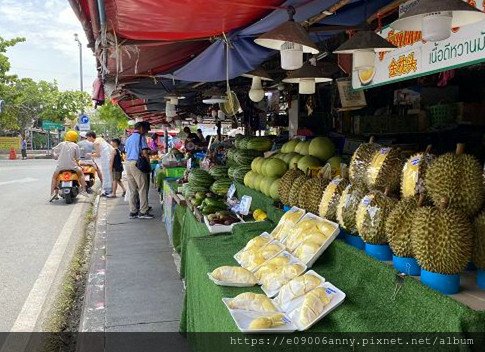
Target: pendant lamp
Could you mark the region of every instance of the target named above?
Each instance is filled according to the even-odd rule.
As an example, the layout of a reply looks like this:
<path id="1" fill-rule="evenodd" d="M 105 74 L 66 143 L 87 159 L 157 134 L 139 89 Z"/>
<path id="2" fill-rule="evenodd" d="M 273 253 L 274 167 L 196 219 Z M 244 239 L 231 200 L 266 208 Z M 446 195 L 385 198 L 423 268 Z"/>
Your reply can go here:
<path id="1" fill-rule="evenodd" d="M 393 29 L 403 31 L 422 31 L 422 38 L 426 41 L 434 42 L 446 39 L 450 37 L 452 28 L 459 27 L 485 20 L 485 13 L 479 10 L 475 7 L 462 0 L 420 0 L 418 4 L 408 10 L 397 20 L 390 25 Z"/>
<path id="2" fill-rule="evenodd" d="M 254 102 L 260 102 L 264 97 L 264 91 L 262 85 L 262 80 L 272 81 L 271 77 L 267 73 L 267 72 L 262 69 L 257 69 L 242 75 L 245 77 L 252 78 L 252 83 L 251 88 L 249 91 L 249 98 Z"/>
<path id="3" fill-rule="evenodd" d="M 213 86 L 208 90 L 203 93 L 203 94 L 206 98 L 202 100 L 202 102 L 209 105 L 223 103 L 227 102 L 227 98 L 217 87 Z"/>
<path id="4" fill-rule="evenodd" d="M 371 30 L 366 30 L 358 32 L 334 51 L 337 54 L 353 54 L 353 69 L 356 70 L 364 69 L 374 67 L 375 61 L 376 53 L 391 51 L 398 48 Z"/>
<path id="5" fill-rule="evenodd" d="M 299 94 L 314 94 L 316 90 L 316 83 L 330 82 L 334 79 L 331 78 L 332 73 L 329 69 L 329 66 L 325 66 L 322 64 L 316 65 L 316 60 L 314 60 L 313 63 L 305 63 L 301 69 L 290 72 L 285 79 L 282 80 L 282 82 L 289 83 L 299 83 Z"/>
<path id="6" fill-rule="evenodd" d="M 293 17 L 296 11 L 291 5 L 288 9 L 289 20 L 272 30 L 262 35 L 255 39 L 255 43 L 264 47 L 280 51 L 281 59 L 281 67 L 285 70 L 295 70 L 301 68 L 303 65 L 303 53 L 317 54 L 319 51 L 316 45 L 311 39 L 306 30 L 298 23 L 294 21 Z"/>

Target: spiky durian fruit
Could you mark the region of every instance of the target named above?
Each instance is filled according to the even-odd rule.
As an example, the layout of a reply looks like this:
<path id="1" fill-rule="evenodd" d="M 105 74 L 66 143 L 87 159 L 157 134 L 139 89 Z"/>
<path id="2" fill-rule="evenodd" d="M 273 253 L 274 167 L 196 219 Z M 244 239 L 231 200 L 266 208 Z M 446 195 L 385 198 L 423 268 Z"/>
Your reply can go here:
<path id="1" fill-rule="evenodd" d="M 282 177 L 279 184 L 278 189 L 278 194 L 280 199 L 283 204 L 289 204 L 289 197 L 291 189 L 293 183 L 296 179 L 304 174 L 302 171 L 296 168 L 297 169 L 291 169 L 286 172 Z"/>
<path id="2" fill-rule="evenodd" d="M 418 262 L 423 269 L 429 271 L 444 274 L 457 274 L 465 269 L 471 258 L 473 238 L 472 225 L 469 219 L 465 214 L 458 210 L 444 206 L 440 208 L 427 206 L 418 208 L 414 213 L 411 237 L 412 247 L 413 252 Z"/>
<path id="3" fill-rule="evenodd" d="M 476 267 L 480 269 L 485 270 L 485 211 L 483 211 L 474 219 L 474 240 L 473 245 L 472 260 Z"/>
<path id="4" fill-rule="evenodd" d="M 375 244 L 383 244 L 387 243 L 387 238 L 385 228 L 386 221 L 390 213 L 398 201 L 379 191 L 372 191 L 365 196 L 360 202 L 357 208 L 356 217 L 356 226 L 359 234 L 366 243 Z"/>
<path id="5" fill-rule="evenodd" d="M 288 204 L 291 206 L 298 206 L 299 191 L 304 184 L 304 183 L 310 178 L 305 175 L 301 175 L 295 179 L 291 187 L 288 199 Z"/>
<path id="6" fill-rule="evenodd" d="M 363 186 L 356 186 L 352 184 L 346 187 L 341 196 L 337 208 L 337 219 L 340 225 L 346 230 L 352 234 L 357 234 L 356 222 L 355 218 L 358 206 L 363 197 L 367 194 L 367 189 Z"/>
<path id="7" fill-rule="evenodd" d="M 399 201 L 389 215 L 386 221 L 386 226 L 385 228 L 389 244 L 394 254 L 401 257 L 414 257 L 411 242 L 411 230 L 413 226 L 413 215 L 418 207 L 418 199 L 414 196 L 409 198 L 405 198 Z"/>
<path id="8" fill-rule="evenodd" d="M 385 147 L 380 149 L 374 153 L 371 161 L 368 166 L 365 178 L 367 187 L 372 190 L 379 190 L 383 191 L 389 187 L 389 191 L 393 192 L 399 189 L 401 173 L 403 166 L 403 161 L 400 148 Z"/>
<path id="9" fill-rule="evenodd" d="M 435 155 L 430 154 L 430 145 L 427 149 L 425 152 L 412 155 L 406 162 L 403 167 L 401 183 L 401 194 L 402 198 L 413 197 L 418 194 L 422 194 L 425 192 L 424 181 L 427 169 L 433 160 Z"/>
<path id="10" fill-rule="evenodd" d="M 307 180 L 303 186 L 299 195 L 299 205 L 303 208 L 312 213 L 318 214 L 318 209 L 321 197 L 325 189 L 329 183 L 328 179 L 321 177 L 315 177 Z"/>
<path id="11" fill-rule="evenodd" d="M 318 211 L 319 215 L 322 217 L 332 221 L 337 221 L 337 208 L 342 194 L 346 188 L 350 184 L 345 178 L 339 176 L 333 179 L 327 186 L 324 191 L 319 204 Z"/>
<path id="12" fill-rule="evenodd" d="M 365 185 L 365 177 L 367 170 L 367 168 L 372 159 L 374 155 L 381 147 L 380 144 L 374 143 L 374 139 L 375 138 L 371 137 L 370 142 L 361 144 L 354 153 L 351 159 L 349 170 L 349 178 L 352 184 L 357 186 L 361 186 Z"/>
<path id="13" fill-rule="evenodd" d="M 426 174 L 425 183 L 426 191 L 436 206 L 439 204 L 443 198 L 449 199 L 449 207 L 462 211 L 469 216 L 475 215 L 481 208 L 484 198 L 484 190 L 482 173 L 482 169 L 478 160 L 474 157 L 464 153 L 464 146 L 459 143 L 455 154 L 449 153 L 439 156 L 430 166 Z"/>

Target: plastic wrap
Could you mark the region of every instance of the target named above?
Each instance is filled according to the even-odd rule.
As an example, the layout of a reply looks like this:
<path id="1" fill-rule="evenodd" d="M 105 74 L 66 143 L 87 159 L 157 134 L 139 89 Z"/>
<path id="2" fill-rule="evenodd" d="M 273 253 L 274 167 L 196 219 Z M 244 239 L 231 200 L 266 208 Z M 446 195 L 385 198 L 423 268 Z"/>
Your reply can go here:
<path id="1" fill-rule="evenodd" d="M 305 214 L 305 210 L 297 207 L 293 207 L 285 213 L 280 219 L 277 226 L 273 230 L 271 233 L 272 237 L 280 241 L 284 241 L 290 230 Z"/>
<path id="2" fill-rule="evenodd" d="M 378 143 L 373 143 L 371 138 L 371 143 L 364 143 L 360 145 L 354 153 L 351 159 L 351 162 L 349 166 L 349 178 L 352 184 L 357 185 L 365 185 L 365 177 L 367 170 L 367 168 L 372 159 L 374 155 L 381 147 Z"/>
<path id="3" fill-rule="evenodd" d="M 349 183 L 347 180 L 341 177 L 336 177 L 329 183 L 324 192 L 319 206 L 319 215 L 324 218 L 328 219 L 332 221 L 337 221 L 337 208 L 343 191 L 345 190 Z"/>
<path id="4" fill-rule="evenodd" d="M 337 207 L 337 219 L 339 224 L 347 231 L 352 234 L 357 234 L 356 220 L 355 219 L 357 209 L 360 202 L 367 192 L 365 188 L 352 185 L 348 185 L 343 192 L 340 198 L 339 203 Z"/>
<path id="5" fill-rule="evenodd" d="M 403 198 L 407 198 L 412 197 L 418 194 L 423 194 L 425 191 L 424 180 L 427 168 L 435 157 L 427 152 L 423 153 L 419 153 L 412 156 L 408 159 L 404 165 L 402 173 L 401 190 L 401 194 Z"/>
<path id="6" fill-rule="evenodd" d="M 386 244 L 387 240 L 385 228 L 386 220 L 397 202 L 396 200 L 389 197 L 383 193 L 375 190 L 364 197 L 359 204 L 356 214 L 356 226 L 359 233 L 362 238 L 366 243 L 375 244 Z"/>
<path id="7" fill-rule="evenodd" d="M 365 180 L 368 188 L 373 190 L 378 189 L 383 191 L 385 188 L 389 188 L 391 192 L 399 189 L 403 161 L 401 157 L 401 153 L 400 149 L 387 147 L 378 150 L 374 155 L 367 169 Z"/>

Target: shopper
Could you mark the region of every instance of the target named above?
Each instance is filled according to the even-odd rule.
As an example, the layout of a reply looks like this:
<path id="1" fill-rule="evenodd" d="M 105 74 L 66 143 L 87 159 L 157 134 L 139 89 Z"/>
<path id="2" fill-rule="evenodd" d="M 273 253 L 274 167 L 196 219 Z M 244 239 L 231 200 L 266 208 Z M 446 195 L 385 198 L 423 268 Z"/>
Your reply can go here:
<path id="1" fill-rule="evenodd" d="M 101 137 L 97 137 L 95 132 L 91 131 L 86 134 L 88 141 L 92 142 L 94 147 L 94 151 L 91 155 L 93 159 L 98 166 L 100 168 L 103 180 L 102 181 L 102 191 L 101 195 L 105 196 L 112 193 L 112 182 L 111 171 L 112 159 L 114 156 L 114 148 L 106 141 Z"/>
<path id="2" fill-rule="evenodd" d="M 122 188 L 123 192 L 122 193 L 122 197 L 124 197 L 126 193 L 126 190 L 123 184 L 122 179 L 123 165 L 121 152 L 119 148 L 121 142 L 119 138 L 115 138 L 111 140 L 111 144 L 114 149 L 115 154 L 112 160 L 112 166 L 111 166 L 113 182 L 112 189 L 112 193 L 106 197 L 115 198 L 116 194 L 118 185 Z"/>
<path id="3" fill-rule="evenodd" d="M 130 212 L 129 217 L 133 219 L 137 217 L 143 219 L 149 219 L 153 218 L 153 215 L 149 214 L 148 203 L 148 181 L 146 173 L 142 172 L 137 166 L 137 160 L 140 158 L 146 158 L 149 162 L 148 146 L 144 135 L 148 131 L 142 122 L 135 123 L 135 125 L 133 134 L 127 139 L 125 144 L 126 158 L 126 171 L 130 196 L 129 200 Z M 139 200 L 139 210 L 137 207 L 137 197 Z"/>

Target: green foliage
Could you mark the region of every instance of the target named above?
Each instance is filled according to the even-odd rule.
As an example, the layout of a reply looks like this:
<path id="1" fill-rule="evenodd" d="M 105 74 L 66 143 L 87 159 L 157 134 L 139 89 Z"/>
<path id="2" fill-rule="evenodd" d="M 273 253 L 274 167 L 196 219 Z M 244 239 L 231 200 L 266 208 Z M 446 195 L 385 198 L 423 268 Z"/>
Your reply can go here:
<path id="1" fill-rule="evenodd" d="M 21 131 L 27 128 L 41 125 L 42 120 L 49 120 L 63 123 L 67 119 L 71 120 L 87 107 L 91 105 L 91 100 L 88 93 L 77 91 L 60 91 L 56 81 L 52 82 L 41 81 L 37 82 L 29 78 L 24 78 L 20 79 L 13 75 L 8 75 L 10 64 L 8 58 L 5 54 L 8 48 L 16 44 L 25 40 L 24 38 L 15 38 L 11 40 L 5 40 L 0 37 L 0 99 L 5 100 L 5 109 L 0 115 L 0 130 Z"/>
<path id="2" fill-rule="evenodd" d="M 95 132 L 100 133 L 106 134 L 111 137 L 117 137 L 123 134 L 126 128 L 128 128 L 128 117 L 119 106 L 114 104 L 107 100 L 106 103 L 98 108 L 95 113 L 91 120 L 91 127 Z"/>

